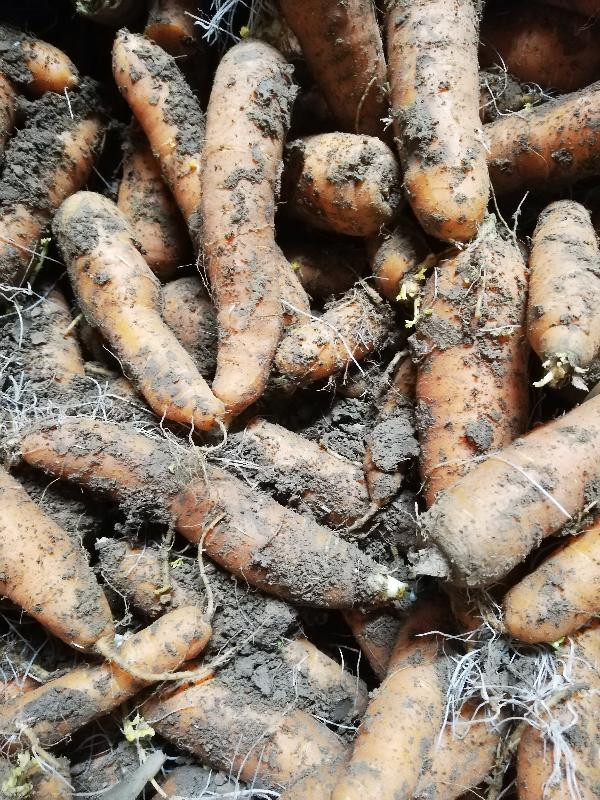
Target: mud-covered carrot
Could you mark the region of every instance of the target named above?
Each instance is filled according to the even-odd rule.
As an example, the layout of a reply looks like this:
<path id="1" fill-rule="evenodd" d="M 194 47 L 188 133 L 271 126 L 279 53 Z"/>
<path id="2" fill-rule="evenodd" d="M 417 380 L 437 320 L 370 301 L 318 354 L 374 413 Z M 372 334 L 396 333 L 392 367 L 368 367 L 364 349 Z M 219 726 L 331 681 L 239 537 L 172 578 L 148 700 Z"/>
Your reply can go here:
<path id="1" fill-rule="evenodd" d="M 136 239 L 140 245 L 147 264 L 161 280 L 167 280 L 176 275 L 177 269 L 191 262 L 191 251 L 187 231 L 179 210 L 163 180 L 158 162 L 154 157 L 147 140 L 137 126 L 131 125 L 126 146 L 123 173 L 119 187 L 117 205 L 130 222 Z"/>
<path id="2" fill-rule="evenodd" d="M 144 31 L 144 35 L 155 42 L 164 50 L 172 56 L 190 56 L 197 47 L 196 27 L 194 17 L 197 13 L 197 6 L 194 0 L 151 0 L 148 12 L 148 18 Z"/>
<path id="3" fill-rule="evenodd" d="M 202 214 L 207 271 L 218 311 L 219 345 L 213 390 L 231 412 L 238 413 L 259 398 L 265 388 L 274 352 L 281 334 L 284 310 L 281 298 L 285 296 L 281 275 L 289 266 L 274 239 L 274 216 L 283 145 L 295 92 L 289 65 L 273 47 L 257 41 L 247 41 L 234 46 L 220 62 L 215 77 L 207 114 L 207 139 L 203 157 L 203 187 Z"/>
<path id="4" fill-rule="evenodd" d="M 308 239 L 284 240 L 281 244 L 283 252 L 308 295 L 315 299 L 326 299 L 333 295 L 339 295 L 349 290 L 364 273 L 366 260 L 363 248 L 355 244 L 355 240 L 346 240 L 342 237 L 320 238 L 312 236 Z"/>
<path id="5" fill-rule="evenodd" d="M 378 136 L 383 134 L 383 119 L 388 114 L 386 67 L 381 36 L 374 6 L 369 0 L 309 0 L 299 3 L 294 0 L 280 0 L 279 6 L 286 20 L 299 40 L 306 60 L 334 116 L 344 131 Z"/>
<path id="6" fill-rule="evenodd" d="M 30 36 L 15 28 L 0 25 L 0 71 L 7 78 L 33 96 L 38 96 L 47 91 L 62 93 L 65 89 L 70 90 L 79 85 L 79 75 L 75 66 L 64 52 L 44 41 Z"/>
<path id="7" fill-rule="evenodd" d="M 164 306 L 162 315 L 165 322 L 192 358 L 197 368 L 205 379 L 212 380 L 216 366 L 217 342 L 218 333 L 215 308 L 208 296 L 206 288 L 198 276 L 188 276 L 171 281 L 163 287 Z"/>
<path id="8" fill-rule="evenodd" d="M 437 494 L 450 486 L 473 465 L 473 459 L 489 451 L 503 447 L 525 431 L 528 413 L 527 359 L 528 351 L 525 333 L 526 267 L 522 254 L 512 240 L 503 238 L 490 217 L 481 230 L 482 236 L 471 245 L 442 259 L 428 283 L 414 340 L 414 350 L 419 362 L 416 390 L 421 476 L 426 483 L 426 497 L 428 505 L 432 504 Z"/>
<path id="9" fill-rule="evenodd" d="M 0 160 L 3 154 L 6 143 L 13 130 L 16 116 L 16 93 L 10 81 L 4 75 L 0 73 Z"/>
<path id="10" fill-rule="evenodd" d="M 400 619 L 387 613 L 378 611 L 365 613 L 358 608 L 343 612 L 344 619 L 351 630 L 361 650 L 375 674 L 382 681 L 385 677 L 394 645 L 402 624 Z"/>
<path id="11" fill-rule="evenodd" d="M 134 432 L 130 427 L 77 418 L 48 424 L 24 436 L 21 443 L 23 457 L 29 463 L 125 502 L 145 488 L 155 496 L 158 505 L 170 513 L 178 531 L 193 543 L 204 539 L 204 549 L 209 557 L 229 571 L 265 592 L 303 605 L 345 608 L 361 605 L 374 607 L 387 604 L 404 596 L 407 585 L 385 573 L 384 569 L 353 545 L 311 520 L 284 507 L 218 468 L 211 466 L 201 469 L 192 451 L 189 466 L 198 477 L 191 479 L 185 471 L 178 476 L 179 468 L 167 445 Z M 85 442 L 84 446 L 73 448 L 74 442 Z"/>
<path id="12" fill-rule="evenodd" d="M 443 240 L 467 241 L 474 237 L 483 219 L 488 202 L 489 184 L 484 136 L 479 118 L 478 43 L 478 19 L 476 1 L 470 0 L 390 0 L 387 13 L 387 47 L 392 113 L 404 174 L 404 187 L 414 212 L 426 232 Z"/>
<path id="13" fill-rule="evenodd" d="M 374 286 L 381 295 L 391 301 L 397 300 L 402 287 L 403 282 L 411 273 L 416 272 L 431 259 L 431 250 L 423 235 L 414 224 L 404 219 L 391 230 L 385 230 L 368 240 L 369 258 L 372 273 L 375 279 Z"/>
<path id="14" fill-rule="evenodd" d="M 4 168 L 0 182 L 0 283 L 11 286 L 21 282 L 38 258 L 37 245 L 42 232 L 63 200 L 81 187 L 87 179 L 101 144 L 103 126 L 96 112 L 99 103 L 95 90 L 87 85 L 79 92 L 70 92 L 70 106 L 64 96 L 49 93 L 35 103 L 25 125 L 10 141 L 5 152 Z"/>
<path id="15" fill-rule="evenodd" d="M 527 321 L 527 334 L 532 348 L 540 357 L 545 375 L 536 385 L 560 385 L 572 380 L 581 382 L 582 374 L 600 351 L 600 324 L 595 309 L 600 301 L 600 251 L 595 231 L 587 209 L 573 200 L 554 201 L 541 213 L 533 235 L 530 259 L 530 282 Z"/>
<path id="16" fill-rule="evenodd" d="M 335 132 L 314 135 L 290 142 L 286 147 L 283 180 L 283 193 L 286 211 L 291 215 L 321 229 L 359 237 L 375 234 L 396 217 L 403 203 L 400 172 L 394 153 L 385 143 L 374 137 Z"/>
<path id="17" fill-rule="evenodd" d="M 191 359 L 161 318 L 162 298 L 160 284 L 137 249 L 129 223 L 114 203 L 98 194 L 90 192 L 79 192 L 65 201 L 55 216 L 53 230 L 65 259 L 80 306 L 88 321 L 102 333 L 155 413 L 159 416 L 202 430 L 211 429 L 224 414 L 223 404 L 213 395 Z"/>

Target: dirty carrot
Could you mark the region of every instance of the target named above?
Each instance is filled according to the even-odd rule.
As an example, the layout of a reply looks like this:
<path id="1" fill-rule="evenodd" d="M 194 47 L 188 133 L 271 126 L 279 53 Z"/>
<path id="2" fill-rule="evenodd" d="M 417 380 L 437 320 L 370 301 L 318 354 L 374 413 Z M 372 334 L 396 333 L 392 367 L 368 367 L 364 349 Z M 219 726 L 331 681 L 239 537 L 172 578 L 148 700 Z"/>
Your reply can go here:
<path id="1" fill-rule="evenodd" d="M 32 37 L 17 29 L 6 26 L 0 26 L 0 71 L 7 78 L 30 94 L 37 97 L 48 91 L 60 93 L 75 88 L 79 83 L 79 75 L 75 66 L 63 51 L 45 41 Z"/>

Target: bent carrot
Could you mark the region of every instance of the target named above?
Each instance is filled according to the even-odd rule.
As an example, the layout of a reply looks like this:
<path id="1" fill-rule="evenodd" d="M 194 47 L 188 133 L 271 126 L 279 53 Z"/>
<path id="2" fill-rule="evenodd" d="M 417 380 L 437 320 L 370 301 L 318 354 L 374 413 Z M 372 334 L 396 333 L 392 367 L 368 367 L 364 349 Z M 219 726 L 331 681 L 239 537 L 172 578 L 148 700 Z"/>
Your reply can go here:
<path id="1" fill-rule="evenodd" d="M 257 41 L 244 41 L 230 49 L 217 68 L 207 112 L 207 142 L 203 156 L 203 181 L 202 214 L 208 274 L 218 311 L 219 345 L 213 390 L 231 412 L 238 413 L 257 400 L 266 386 L 273 357 L 282 330 L 282 298 L 285 292 L 281 276 L 289 267 L 274 238 L 274 215 L 283 145 L 295 92 L 290 67 L 273 47 Z"/>
<path id="2" fill-rule="evenodd" d="M 114 631 L 112 616 L 106 599 L 78 541 L 60 528 L 40 510 L 17 481 L 0 467 L 0 494 L 3 512 L 0 528 L 0 593 L 8 597 L 41 623 L 56 636 L 77 649 L 93 651 L 102 638 L 112 642 Z"/>
<path id="3" fill-rule="evenodd" d="M 431 256 L 430 248 L 421 232 L 410 221 L 404 220 L 397 224 L 395 228 L 373 236 L 367 243 L 372 274 L 375 278 L 374 285 L 378 292 L 387 299 L 393 301 L 397 300 L 402 287 L 403 282 L 412 272 L 416 272 Z"/>
<path id="4" fill-rule="evenodd" d="M 0 71 L 9 79 L 32 95 L 37 97 L 48 91 L 60 93 L 67 89 L 74 89 L 80 82 L 78 71 L 66 54 L 53 45 L 7 26 L 0 26 Z"/>
<path id="5" fill-rule="evenodd" d="M 393 0 L 388 5 L 386 29 L 392 114 L 404 175 L 404 187 L 415 215 L 427 233 L 447 241 L 468 241 L 474 237 L 484 217 L 488 200 L 489 182 L 483 134 L 479 118 L 479 91 L 477 49 L 478 39 L 478 16 L 474 0 Z"/>
<path id="6" fill-rule="evenodd" d="M 170 672 L 202 651 L 210 637 L 210 628 L 196 607 L 183 607 L 172 611 L 125 641 L 118 652 L 120 660 L 131 669 L 130 673 L 109 662 L 98 665 L 87 665 L 78 667 L 32 691 L 10 701 L 0 708 L 0 727 L 5 741 L 14 743 L 20 735 L 20 726 L 26 726 L 35 735 L 43 747 L 55 745 L 91 721 L 105 715 L 152 682 L 142 677 L 149 667 L 157 672 Z"/>
<path id="7" fill-rule="evenodd" d="M 185 472 L 177 479 L 178 468 L 167 445 L 133 432 L 129 427 L 80 418 L 70 418 L 58 424 L 49 423 L 22 437 L 22 456 L 28 463 L 125 502 L 143 489 L 150 491 L 160 507 L 168 509 L 178 531 L 190 541 L 199 542 L 204 535 L 204 548 L 209 557 L 229 571 L 267 593 L 304 605 L 347 608 L 362 604 L 368 607 L 384 606 L 406 594 L 407 585 L 389 575 L 355 546 L 310 520 L 280 505 L 212 465 L 191 480 Z M 197 475 L 198 466 L 191 450 L 189 465 Z M 80 442 L 86 437 L 84 446 L 73 448 L 74 441 Z"/>
<path id="8" fill-rule="evenodd" d="M 585 506 L 585 487 L 599 476 L 597 453 L 600 430 L 600 398 L 592 398 L 560 418 L 534 430 L 472 468 L 470 472 L 440 495 L 423 519 L 425 535 L 435 548 L 440 559 L 436 568 L 432 563 L 422 569 L 444 574 L 455 584 L 472 587 L 489 585 L 507 575 L 543 538 L 558 530 L 570 516 Z"/>
<path id="9" fill-rule="evenodd" d="M 600 120 L 600 81 L 581 90 L 544 103 L 525 114 L 504 116 L 484 127 L 484 134 L 489 146 L 488 159 L 491 180 L 496 194 L 501 195 L 509 192 L 535 188 L 541 185 L 570 182 L 589 175 L 597 174 L 599 170 L 600 135 L 598 131 Z"/>
<path id="10" fill-rule="evenodd" d="M 98 102 L 95 92 L 86 90 L 70 94 L 70 112 L 64 97 L 49 93 L 35 103 L 32 112 L 25 125 L 10 141 L 5 153 L 5 164 L 0 185 L 0 283 L 7 284 L 21 283 L 38 255 L 35 250 L 40 235 L 63 200 L 81 187 L 89 176 L 93 162 L 101 143 L 103 127 L 93 108 L 93 103 Z"/>
<path id="11" fill-rule="evenodd" d="M 10 81 L 0 72 L 0 157 L 2 157 L 6 143 L 14 128 L 16 116 L 16 93 Z"/>
<path id="12" fill-rule="evenodd" d="M 206 380 L 211 380 L 215 373 L 218 334 L 215 308 L 208 296 L 206 289 L 200 278 L 196 276 L 188 276 L 171 281 L 163 287 L 164 306 L 162 315 L 165 322 L 175 335 L 180 343 L 193 359 L 196 366 Z"/>
<path id="13" fill-rule="evenodd" d="M 531 574 L 520 581 L 506 594 L 503 603 L 505 628 L 512 636 L 526 642 L 554 642 L 571 634 L 600 612 L 600 519 L 596 519 L 590 528 L 577 537 L 570 538 L 542 562 Z"/>
<path id="14" fill-rule="evenodd" d="M 533 235 L 530 259 L 530 284 L 527 323 L 527 332 L 530 344 L 542 361 L 546 375 L 534 385 L 559 386 L 570 380 L 582 383 L 580 375 L 600 352 L 600 323 L 594 309 L 600 301 L 600 251 L 589 212 L 576 201 L 563 200 L 551 203 L 540 215 Z"/>
<path id="15" fill-rule="evenodd" d="M 321 317 L 314 317 L 289 329 L 279 345 L 275 358 L 275 364 L 283 379 L 303 384 L 308 384 L 342 372 L 353 363 L 357 363 L 384 345 L 394 329 L 393 313 L 388 304 L 374 299 L 358 284 L 343 296 L 329 304 Z"/>
<path id="16" fill-rule="evenodd" d="M 300 4 L 292 0 L 280 0 L 279 6 L 287 22 L 299 40 L 308 65 L 319 85 L 332 113 L 344 131 L 378 136 L 383 134 L 383 118 L 387 116 L 387 76 L 381 36 L 374 6 L 366 0 L 337 0 L 333 3 L 326 0 L 306 0 Z"/>
<path id="17" fill-rule="evenodd" d="M 204 141 L 204 116 L 198 101 L 187 84 L 174 59 L 153 42 L 140 35 L 130 33 L 124 29 L 117 33 L 113 47 L 113 72 L 116 83 L 145 134 L 160 165 L 162 173 L 186 221 L 192 241 L 198 252 L 201 245 L 201 236 L 199 211 L 201 195 L 200 166 L 201 154 Z"/>
<path id="18" fill-rule="evenodd" d="M 188 234 L 180 212 L 162 178 L 159 165 L 152 153 L 146 138 L 136 126 L 132 125 L 126 145 L 122 177 L 119 185 L 117 205 L 129 221 L 137 241 L 148 265 L 163 282 L 173 277 L 179 268 L 190 262 L 190 251 Z"/>
<path id="19" fill-rule="evenodd" d="M 421 476 L 426 485 L 425 495 L 429 507 L 438 494 L 449 487 L 472 466 L 474 458 L 507 445 L 525 431 L 528 413 L 527 361 L 528 351 L 525 334 L 526 290 L 526 266 L 519 250 L 510 240 L 504 239 L 490 217 L 481 229 L 482 236 L 462 251 L 452 252 L 440 262 L 440 267 L 428 282 L 423 304 L 426 311 L 419 319 L 413 345 L 418 362 L 416 389 Z"/>
<path id="20" fill-rule="evenodd" d="M 68 266 L 69 274 L 81 308 L 89 322 L 101 332 L 129 371 L 135 383 L 156 415 L 202 430 L 210 429 L 224 414 L 224 406 L 212 393 L 190 358 L 161 319 L 162 295 L 159 283 L 136 248 L 132 232 L 127 221 L 115 204 L 100 195 L 90 192 L 79 192 L 63 202 L 54 219 L 53 230 Z"/>
<path id="21" fill-rule="evenodd" d="M 400 170 L 393 152 L 385 143 L 374 137 L 335 132 L 314 135 L 290 142 L 285 149 L 285 167 L 282 181 L 286 212 L 318 228 L 343 234 L 362 237 L 374 234 L 394 219 L 403 204 Z"/>

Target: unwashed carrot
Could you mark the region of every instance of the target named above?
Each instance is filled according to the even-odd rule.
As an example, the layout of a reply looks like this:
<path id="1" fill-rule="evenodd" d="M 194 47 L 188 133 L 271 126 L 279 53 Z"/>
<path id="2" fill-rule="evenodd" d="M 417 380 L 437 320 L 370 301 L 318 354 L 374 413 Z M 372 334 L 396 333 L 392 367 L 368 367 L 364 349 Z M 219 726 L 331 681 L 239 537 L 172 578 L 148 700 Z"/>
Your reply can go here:
<path id="1" fill-rule="evenodd" d="M 188 276 L 168 282 L 163 288 L 164 305 L 162 315 L 165 322 L 191 357 L 203 377 L 207 380 L 212 380 L 216 366 L 217 340 L 218 334 L 215 308 L 208 296 L 206 288 L 198 276 Z"/>
<path id="2" fill-rule="evenodd" d="M 344 620 L 349 627 L 361 650 L 375 674 L 381 681 L 385 678 L 390 658 L 398 635 L 402 625 L 402 621 L 393 615 L 378 611 L 365 613 L 359 609 L 353 609 L 343 612 Z"/>
<path id="3" fill-rule="evenodd" d="M 0 158 L 4 151 L 6 143 L 14 128 L 16 116 L 16 93 L 10 81 L 0 72 Z"/>
<path id="4" fill-rule="evenodd" d="M 15 28 L 0 25 L 0 70 L 5 76 L 30 94 L 37 97 L 47 91 L 60 93 L 75 88 L 79 83 L 78 71 L 67 55 L 56 47 L 42 40 L 30 36 Z"/>
<path id="5" fill-rule="evenodd" d="M 341 237 L 317 238 L 312 236 L 308 239 L 285 240 L 280 244 L 285 256 L 306 292 L 314 299 L 328 299 L 332 295 L 339 295 L 349 290 L 363 274 L 365 269 L 365 252 L 360 246 L 356 246 L 354 240 L 345 240 Z"/>
<path id="6" fill-rule="evenodd" d="M 381 295 L 390 301 L 397 301 L 404 281 L 412 274 L 417 272 L 431 260 L 431 250 L 422 233 L 409 220 L 402 220 L 391 230 L 386 230 L 372 237 L 368 242 L 369 258 L 372 272 L 375 279 L 374 286 Z"/>

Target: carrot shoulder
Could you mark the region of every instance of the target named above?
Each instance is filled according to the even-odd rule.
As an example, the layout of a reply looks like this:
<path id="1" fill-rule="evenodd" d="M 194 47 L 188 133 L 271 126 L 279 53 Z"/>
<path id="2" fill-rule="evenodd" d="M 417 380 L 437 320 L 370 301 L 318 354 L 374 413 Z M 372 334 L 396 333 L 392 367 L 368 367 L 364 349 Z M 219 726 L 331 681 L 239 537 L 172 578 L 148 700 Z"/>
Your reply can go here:
<path id="1" fill-rule="evenodd" d="M 281 334 L 283 313 L 281 275 L 289 266 L 274 239 L 274 215 L 283 145 L 295 92 L 289 66 L 274 48 L 258 41 L 245 41 L 231 48 L 218 65 L 208 107 L 206 144 L 203 156 L 203 188 L 202 213 L 207 271 L 218 310 L 219 342 L 214 390 L 229 410 L 238 413 L 259 398 L 265 388 L 274 352 Z"/>
<path id="2" fill-rule="evenodd" d="M 128 370 L 150 406 L 157 415 L 202 430 L 211 428 L 224 413 L 224 406 L 212 393 L 189 356 L 164 323 L 161 314 L 163 300 L 160 285 L 134 244 L 133 234 L 127 221 L 115 204 L 100 195 L 90 192 L 79 192 L 66 200 L 55 216 L 53 229 L 65 258 L 79 304 L 90 323 L 100 330 Z"/>

